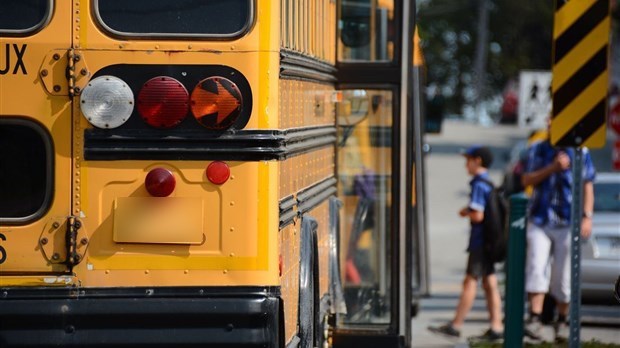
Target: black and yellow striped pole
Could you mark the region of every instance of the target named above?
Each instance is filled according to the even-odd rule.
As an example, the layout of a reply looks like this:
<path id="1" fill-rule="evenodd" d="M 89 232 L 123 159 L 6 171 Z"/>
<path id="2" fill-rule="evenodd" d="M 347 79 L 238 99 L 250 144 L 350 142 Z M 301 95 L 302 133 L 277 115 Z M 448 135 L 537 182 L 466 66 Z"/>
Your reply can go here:
<path id="1" fill-rule="evenodd" d="M 571 165 L 573 174 L 571 212 L 571 273 L 570 328 L 569 347 L 575 348 L 580 346 L 580 284 L 582 191 L 582 147 L 599 148 L 605 146 L 607 103 L 610 24 L 610 0 L 555 0 L 552 61 L 553 65 L 552 90 L 553 107 L 550 131 L 550 141 L 556 147 L 575 147 L 575 155 Z"/>
<path id="2" fill-rule="evenodd" d="M 609 78 L 608 65 L 609 58 L 610 0 L 555 0 L 555 8 L 553 38 L 553 78 L 552 82 L 553 108 L 551 126 L 551 143 L 557 146 L 599 148 L 605 145 L 608 82 Z"/>

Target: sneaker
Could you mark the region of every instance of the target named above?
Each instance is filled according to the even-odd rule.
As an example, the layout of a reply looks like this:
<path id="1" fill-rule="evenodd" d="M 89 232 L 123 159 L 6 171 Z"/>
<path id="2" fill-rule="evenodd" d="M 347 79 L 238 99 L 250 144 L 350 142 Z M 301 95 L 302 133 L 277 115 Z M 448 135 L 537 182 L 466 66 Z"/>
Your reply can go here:
<path id="1" fill-rule="evenodd" d="M 460 331 L 454 328 L 450 322 L 446 324 L 438 327 L 430 326 L 428 328 L 429 331 L 442 335 L 449 338 L 459 338 L 461 333 L 460 332 Z"/>
<path id="2" fill-rule="evenodd" d="M 468 342 L 471 344 L 480 343 L 494 343 L 501 342 L 503 339 L 503 333 L 492 330 L 494 329 L 489 328 L 489 329 L 482 334 L 483 335 L 476 336 L 472 336 L 468 338 Z"/>
<path id="3" fill-rule="evenodd" d="M 531 318 L 525 323 L 524 330 L 524 334 L 531 339 L 536 340 L 541 340 L 542 324 L 539 318 Z"/>
<path id="4" fill-rule="evenodd" d="M 569 327 L 568 323 L 564 321 L 560 322 L 561 321 L 556 321 L 554 324 L 555 342 L 558 343 L 564 343 L 568 342 L 569 331 Z"/>

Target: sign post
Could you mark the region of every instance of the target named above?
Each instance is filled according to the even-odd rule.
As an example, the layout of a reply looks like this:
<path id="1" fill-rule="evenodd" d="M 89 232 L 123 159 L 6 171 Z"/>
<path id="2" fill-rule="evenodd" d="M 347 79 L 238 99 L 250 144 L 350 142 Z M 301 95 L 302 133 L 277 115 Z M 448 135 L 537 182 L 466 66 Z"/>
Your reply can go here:
<path id="1" fill-rule="evenodd" d="M 614 147 L 612 151 L 612 156 L 613 168 L 616 170 L 620 171 L 620 140 L 616 140 L 618 141 L 615 141 Z"/>
<path id="2" fill-rule="evenodd" d="M 582 148 L 576 148 L 575 151 L 574 161 L 571 165 L 573 178 L 572 195 L 573 198 L 571 208 L 571 224 L 570 228 L 571 234 L 571 289 L 569 317 L 570 319 L 570 334 L 569 347 L 574 348 L 580 347 L 580 310 L 581 290 L 580 286 L 581 238 L 581 226 L 583 209 L 583 186 L 582 182 L 583 152 Z"/>

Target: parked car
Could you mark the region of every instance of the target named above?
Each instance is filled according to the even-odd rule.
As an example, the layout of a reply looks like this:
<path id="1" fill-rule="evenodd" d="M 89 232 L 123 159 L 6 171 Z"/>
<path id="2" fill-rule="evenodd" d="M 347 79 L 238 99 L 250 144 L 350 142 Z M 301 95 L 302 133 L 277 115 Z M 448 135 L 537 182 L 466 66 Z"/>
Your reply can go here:
<path id="1" fill-rule="evenodd" d="M 582 246 L 581 278 L 582 300 L 612 302 L 614 301 L 614 284 L 620 273 L 620 173 L 598 173 L 594 183 L 594 189 L 595 197 L 592 235 Z"/>

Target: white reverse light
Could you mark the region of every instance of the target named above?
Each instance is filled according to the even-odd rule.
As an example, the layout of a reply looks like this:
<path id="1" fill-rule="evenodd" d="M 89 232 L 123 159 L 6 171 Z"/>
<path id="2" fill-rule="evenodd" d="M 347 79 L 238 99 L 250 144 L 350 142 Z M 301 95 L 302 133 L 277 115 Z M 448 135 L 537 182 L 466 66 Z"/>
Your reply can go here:
<path id="1" fill-rule="evenodd" d="M 115 128 L 120 126 L 126 122 L 132 114 L 134 107 L 134 97 L 133 93 L 127 84 L 122 80 L 116 77 L 107 75 L 98 77 L 89 82 L 82 92 L 80 98 L 80 103 L 82 112 L 88 121 L 94 126 L 100 128 Z"/>

